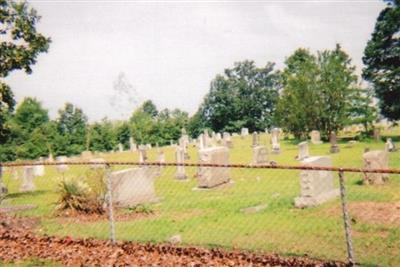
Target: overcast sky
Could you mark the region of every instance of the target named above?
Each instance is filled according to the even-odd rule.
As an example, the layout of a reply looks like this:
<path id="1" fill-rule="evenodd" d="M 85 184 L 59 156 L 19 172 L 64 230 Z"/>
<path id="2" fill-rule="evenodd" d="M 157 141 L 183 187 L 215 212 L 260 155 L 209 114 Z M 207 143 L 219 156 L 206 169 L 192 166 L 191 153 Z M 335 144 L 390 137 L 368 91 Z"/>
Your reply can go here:
<path id="1" fill-rule="evenodd" d="M 299 47 L 309 48 L 313 51 L 320 49 L 333 49 L 339 42 L 352 58 L 359 72 L 362 66 L 361 60 L 364 47 L 373 29 L 377 15 L 384 6 L 383 1 L 308 1 L 220 2 L 216 1 L 202 2 L 135 2 L 87 1 L 71 2 L 29 1 L 42 17 L 37 30 L 52 38 L 49 53 L 41 55 L 30 76 L 21 71 L 13 72 L 7 80 L 20 102 L 25 96 L 37 97 L 54 117 L 67 100 L 82 108 L 91 121 L 107 117 L 113 119 L 126 119 L 138 103 L 146 99 L 152 99 L 159 108 L 178 108 L 194 113 L 209 88 L 209 82 L 226 68 L 232 66 L 234 62 L 246 59 L 254 60 L 259 67 L 270 61 L 277 63 L 277 67 L 281 68 L 286 57 Z M 122 71 L 132 86 L 123 91 L 114 90 L 113 84 Z"/>

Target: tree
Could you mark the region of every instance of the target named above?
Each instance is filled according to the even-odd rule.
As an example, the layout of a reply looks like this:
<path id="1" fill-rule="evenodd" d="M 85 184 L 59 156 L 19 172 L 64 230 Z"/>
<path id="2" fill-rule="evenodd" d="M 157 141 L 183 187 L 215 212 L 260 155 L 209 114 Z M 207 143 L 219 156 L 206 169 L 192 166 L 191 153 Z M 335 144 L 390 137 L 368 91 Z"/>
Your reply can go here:
<path id="1" fill-rule="evenodd" d="M 129 124 L 127 122 L 123 122 L 122 124 L 117 127 L 116 132 L 116 138 L 117 142 L 122 144 L 125 148 L 129 148 L 130 144 L 129 143 L 129 139 L 131 138 L 132 134 L 131 128 Z"/>
<path id="2" fill-rule="evenodd" d="M 86 149 L 87 120 L 86 116 L 81 109 L 76 107 L 70 103 L 66 103 L 64 108 L 59 111 L 59 117 L 57 121 L 57 127 L 60 135 L 64 140 L 58 145 L 56 153 L 58 154 L 71 155 L 80 153 Z"/>
<path id="3" fill-rule="evenodd" d="M 113 150 L 116 144 L 116 141 L 114 129 L 112 123 L 105 118 L 101 122 L 97 122 L 90 126 L 89 129 L 90 129 L 88 135 L 90 135 L 90 140 L 89 149 L 92 151 L 102 151 L 104 152 Z"/>
<path id="4" fill-rule="evenodd" d="M 17 2 L 10 0 L 0 0 L 0 36 L 2 37 L 0 43 L 0 143 L 7 142 L 6 138 L 9 133 L 9 129 L 6 124 L 6 119 L 10 113 L 14 110 L 15 103 L 14 96 L 11 89 L 3 80 L 11 71 L 23 69 L 29 75 L 32 71 L 31 66 L 35 64 L 40 53 L 47 52 L 51 40 L 36 31 L 36 25 L 40 19 L 36 11 L 28 6 L 26 2 Z"/>
<path id="5" fill-rule="evenodd" d="M 274 63 L 268 63 L 265 67 L 257 68 L 253 61 L 245 61 L 235 63 L 233 69 L 225 69 L 224 75 L 218 75 L 211 83 L 209 92 L 205 97 L 198 111 L 205 123 L 205 126 L 211 128 L 215 131 L 227 131 L 231 132 L 240 130 L 241 127 L 246 127 L 253 131 L 259 131 L 271 126 L 276 103 L 278 99 L 278 73 L 273 71 Z"/>
<path id="6" fill-rule="evenodd" d="M 155 105 L 151 100 L 147 100 L 142 104 L 141 109 L 142 111 L 148 114 L 153 118 L 157 116 L 158 112 L 158 111 Z"/>
<path id="7" fill-rule="evenodd" d="M 350 116 L 355 117 L 365 117 L 367 115 L 361 113 L 367 110 L 359 107 L 372 99 L 352 99 L 356 96 L 361 97 L 362 95 L 361 89 L 357 85 L 357 77 L 355 74 L 355 68 L 351 64 L 351 60 L 338 44 L 334 50 L 327 50 L 318 52 L 316 57 L 307 50 L 303 49 L 296 50 L 285 62 L 286 66 L 282 74 L 282 80 L 283 88 L 278 105 L 276 117 L 282 127 L 286 130 L 294 134 L 296 138 L 302 139 L 307 138 L 308 133 L 312 130 L 320 130 L 325 139 L 332 133 L 342 128 L 346 123 Z M 364 97 L 369 97 L 369 95 L 364 95 Z"/>
<path id="8" fill-rule="evenodd" d="M 400 120 L 400 29 L 400 0 L 387 1 L 390 4 L 380 12 L 376 22 L 374 31 L 371 38 L 368 42 L 364 52 L 363 62 L 365 66 L 363 70 L 363 78 L 372 83 L 374 87 L 376 96 L 379 100 L 379 104 L 382 115 L 391 120 Z"/>

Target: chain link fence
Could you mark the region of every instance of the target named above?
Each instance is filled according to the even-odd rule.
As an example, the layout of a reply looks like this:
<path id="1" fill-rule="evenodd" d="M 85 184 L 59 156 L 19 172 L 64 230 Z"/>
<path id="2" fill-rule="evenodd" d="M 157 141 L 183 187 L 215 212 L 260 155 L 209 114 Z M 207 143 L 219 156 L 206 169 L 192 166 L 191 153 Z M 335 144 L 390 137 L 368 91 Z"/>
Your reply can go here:
<path id="1" fill-rule="evenodd" d="M 103 239 L 109 239 L 113 242 L 127 240 L 142 242 L 163 243 L 168 242 L 185 246 L 218 247 L 291 256 L 304 256 L 324 260 L 333 260 L 368 266 L 396 266 L 400 261 L 400 170 L 370 170 L 339 168 L 266 165 L 265 166 L 159 163 L 113 162 L 92 162 L 30 164 L 26 163 L 3 164 L 2 182 L 8 189 L 8 193 L 4 195 L 0 207 L 1 211 L 39 219 L 40 223 L 36 230 L 38 234 Z M 365 175 L 384 175 L 385 184 L 381 185 L 364 185 Z M 77 208 L 84 212 L 72 212 L 71 207 Z M 85 210 L 84 203 L 92 209 Z M 87 195 L 96 196 L 87 200 Z"/>

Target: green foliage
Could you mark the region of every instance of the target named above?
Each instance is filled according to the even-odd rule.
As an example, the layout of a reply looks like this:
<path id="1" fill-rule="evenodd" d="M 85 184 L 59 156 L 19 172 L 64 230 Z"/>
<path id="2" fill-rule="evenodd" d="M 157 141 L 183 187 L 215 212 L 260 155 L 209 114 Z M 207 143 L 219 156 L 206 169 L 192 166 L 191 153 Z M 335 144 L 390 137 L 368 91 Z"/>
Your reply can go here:
<path id="1" fill-rule="evenodd" d="M 123 144 L 123 145 L 125 148 L 129 148 L 129 140 L 132 135 L 131 130 L 131 128 L 128 122 L 123 122 L 122 124 L 118 126 L 116 130 L 117 142 Z"/>
<path id="2" fill-rule="evenodd" d="M 0 106 L 0 144 L 5 144 L 8 140 L 9 129 L 7 123 L 8 115 L 13 111 L 15 103 L 14 96 L 9 86 L 1 80 L 8 76 L 11 71 L 23 69 L 29 75 L 32 71 L 31 66 L 35 64 L 38 55 L 43 52 L 47 52 L 50 43 L 50 39 L 45 37 L 36 31 L 36 25 L 40 18 L 35 10 L 29 7 L 28 3 L 24 2 L 17 2 L 10 0 L 0 0 L 0 23 L 1 27 L 0 32 Z"/>
<path id="3" fill-rule="evenodd" d="M 69 155 L 78 154 L 85 150 L 87 144 L 86 140 L 87 126 L 87 118 L 83 111 L 72 104 L 68 102 L 63 109 L 59 111 L 59 118 L 57 121 L 57 128 L 61 138 L 65 140 L 57 146 L 56 155 Z"/>
<path id="4" fill-rule="evenodd" d="M 238 131 L 243 127 L 247 127 L 251 131 L 264 131 L 264 129 L 271 126 L 276 103 L 278 99 L 278 73 L 273 71 L 274 63 L 268 63 L 265 67 L 257 68 L 253 61 L 245 61 L 235 63 L 233 69 L 226 69 L 224 75 L 217 75 L 215 79 L 211 82 L 210 89 L 198 111 L 206 126 L 218 132 L 225 131 L 233 132 Z"/>
<path id="5" fill-rule="evenodd" d="M 116 144 L 115 139 L 116 141 L 115 135 L 114 128 L 111 122 L 104 118 L 101 122 L 97 122 L 90 126 L 88 131 L 89 147 L 90 151 L 100 151 L 104 152 L 113 150 Z"/>
<path id="6" fill-rule="evenodd" d="M 59 196 L 56 209 L 60 212 L 66 211 L 70 211 L 78 213 L 84 213 L 88 214 L 95 213 L 100 214 L 104 213 L 103 203 L 96 195 L 86 182 L 82 181 L 82 177 L 65 177 L 60 180 L 57 186 L 57 192 Z"/>
<path id="7" fill-rule="evenodd" d="M 374 31 L 371 38 L 368 42 L 364 52 L 363 62 L 366 67 L 363 70 L 363 77 L 373 84 L 377 98 L 379 99 L 380 111 L 385 117 L 391 120 L 400 120 L 400 56 L 400 2 L 396 0 L 394 1 L 386 1 L 390 3 L 386 8 L 382 10 L 377 19 Z"/>
<path id="8" fill-rule="evenodd" d="M 351 60 L 338 44 L 334 50 L 319 51 L 316 56 L 312 55 L 308 50 L 302 49 L 296 50 L 285 62 L 286 66 L 282 74 L 283 89 L 278 105 L 276 117 L 280 125 L 287 131 L 293 133 L 296 138 L 302 139 L 307 138 L 308 133 L 312 130 L 320 130 L 324 138 L 327 138 L 331 132 L 336 132 L 348 123 L 351 123 L 350 119 L 357 119 L 357 121 L 369 125 L 375 118 L 374 108 L 370 107 L 372 99 L 370 94 L 367 93 L 357 85 L 357 77 L 355 74 L 355 68 L 351 64 Z"/>
<path id="9" fill-rule="evenodd" d="M 143 204 L 139 204 L 132 207 L 129 207 L 128 210 L 133 213 L 148 214 L 153 214 L 154 212 L 154 211 L 150 205 Z"/>

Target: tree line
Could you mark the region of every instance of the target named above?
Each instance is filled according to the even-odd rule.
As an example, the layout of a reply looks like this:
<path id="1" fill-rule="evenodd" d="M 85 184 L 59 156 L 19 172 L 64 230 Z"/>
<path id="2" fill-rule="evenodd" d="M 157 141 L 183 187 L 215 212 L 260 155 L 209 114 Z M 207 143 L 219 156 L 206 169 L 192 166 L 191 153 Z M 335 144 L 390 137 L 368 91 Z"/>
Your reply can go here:
<path id="1" fill-rule="evenodd" d="M 0 41 L 0 160 L 31 159 L 51 153 L 55 156 L 60 155 L 75 155 L 85 150 L 100 151 L 114 150 L 119 142 L 128 148 L 130 136 L 138 143 L 147 143 L 163 145 L 178 139 L 182 128 L 186 128 L 192 137 L 197 137 L 205 128 L 218 132 L 239 132 L 244 126 L 251 131 L 261 131 L 275 127 L 280 127 L 298 139 L 305 139 L 311 130 L 319 130 L 324 138 L 348 125 L 363 124 L 367 134 L 371 132 L 375 121 L 383 117 L 395 122 L 400 119 L 400 9 L 399 0 L 386 1 L 387 5 L 378 17 L 373 33 L 365 48 L 363 60 L 365 67 L 361 75 L 367 83 L 362 85 L 348 54 L 337 44 L 335 48 L 314 52 L 304 48 L 299 48 L 286 58 L 284 66 L 281 70 L 276 69 L 274 62 L 268 62 L 262 67 L 255 66 L 254 61 L 248 60 L 237 62 L 211 81 L 209 90 L 195 114 L 190 117 L 185 111 L 164 109 L 159 111 L 152 101 L 148 100 L 135 110 L 127 121 L 112 121 L 105 119 L 91 124 L 82 110 L 67 102 L 54 120 L 50 120 L 48 112 L 36 98 L 25 98 L 15 110 L 16 103 L 11 88 L 2 80 L 15 70 L 24 70 L 29 75 L 38 55 L 48 50 L 51 40 L 36 31 L 36 25 L 39 20 L 38 14 L 25 2 L 15 2 L 11 0 L 0 0 L 0 35 L 7 35 L 12 40 Z"/>

